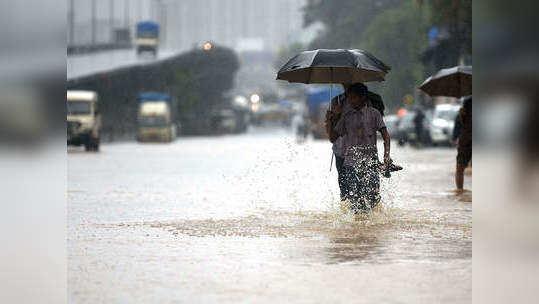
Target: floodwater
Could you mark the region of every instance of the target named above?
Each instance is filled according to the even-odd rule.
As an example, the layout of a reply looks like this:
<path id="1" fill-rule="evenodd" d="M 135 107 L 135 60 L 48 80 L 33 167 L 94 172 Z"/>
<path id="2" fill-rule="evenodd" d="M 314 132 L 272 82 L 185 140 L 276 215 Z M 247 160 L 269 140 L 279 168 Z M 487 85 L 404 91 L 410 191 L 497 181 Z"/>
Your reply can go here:
<path id="1" fill-rule="evenodd" d="M 71 303 L 357 303 L 470 303 L 472 290 L 472 192 L 455 193 L 453 179 L 456 151 L 449 148 L 417 149 L 393 146 L 392 158 L 405 168 L 388 179 L 382 178 L 382 209 L 358 221 L 339 203 L 336 169 L 329 171 L 331 156 L 330 144 L 325 141 L 309 141 L 298 145 L 293 135 L 284 129 L 252 130 L 248 134 L 218 137 L 180 138 L 171 144 L 139 144 L 135 142 L 104 144 L 100 153 L 87 153 L 77 149 L 68 149 L 68 298 Z M 464 188 L 471 189 L 471 175 L 466 175 Z"/>

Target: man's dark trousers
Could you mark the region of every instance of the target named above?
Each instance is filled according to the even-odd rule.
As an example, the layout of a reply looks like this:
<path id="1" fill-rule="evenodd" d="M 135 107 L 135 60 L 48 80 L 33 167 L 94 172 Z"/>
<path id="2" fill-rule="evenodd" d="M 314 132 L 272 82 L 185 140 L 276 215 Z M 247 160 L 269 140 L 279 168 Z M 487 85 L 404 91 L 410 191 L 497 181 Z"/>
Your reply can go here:
<path id="1" fill-rule="evenodd" d="M 340 196 L 341 200 L 344 200 L 345 196 L 344 194 L 345 186 L 343 167 L 344 163 L 344 158 L 339 156 L 335 155 L 336 162 L 336 166 L 338 173 L 338 182 L 340 190 Z"/>

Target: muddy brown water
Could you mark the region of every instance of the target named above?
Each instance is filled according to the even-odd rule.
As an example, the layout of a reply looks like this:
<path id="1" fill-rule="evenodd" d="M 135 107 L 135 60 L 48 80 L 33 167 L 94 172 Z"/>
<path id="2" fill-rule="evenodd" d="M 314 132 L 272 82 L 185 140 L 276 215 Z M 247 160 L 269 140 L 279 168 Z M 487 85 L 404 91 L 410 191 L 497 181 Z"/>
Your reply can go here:
<path id="1" fill-rule="evenodd" d="M 169 145 L 139 144 L 132 142 L 103 145 L 100 153 L 82 153 L 75 149 L 68 150 L 68 296 L 71 303 L 230 303 L 245 302 L 268 303 L 467 303 L 471 301 L 472 249 L 472 192 L 456 193 L 453 189 L 455 151 L 448 148 L 416 149 L 393 147 L 393 159 L 406 168 L 389 179 L 382 179 L 382 209 L 357 221 L 339 201 L 335 169 L 329 172 L 330 150 L 326 141 L 310 141 L 298 146 L 292 135 L 280 129 L 233 136 L 180 139 Z M 471 175 L 466 175 L 464 188 L 471 189 Z"/>

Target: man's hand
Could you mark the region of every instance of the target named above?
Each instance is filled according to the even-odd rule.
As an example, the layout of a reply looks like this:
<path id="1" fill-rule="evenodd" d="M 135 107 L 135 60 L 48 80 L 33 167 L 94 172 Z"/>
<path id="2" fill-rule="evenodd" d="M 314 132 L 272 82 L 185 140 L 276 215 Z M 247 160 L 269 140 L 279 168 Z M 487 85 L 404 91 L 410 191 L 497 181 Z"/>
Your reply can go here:
<path id="1" fill-rule="evenodd" d="M 333 116 L 333 112 L 332 112 L 328 110 L 327 112 L 326 110 L 326 116 L 325 114 L 326 122 L 327 122 L 331 120 L 332 120 Z"/>
<path id="2" fill-rule="evenodd" d="M 385 155 L 384 158 L 384 163 L 382 167 L 381 168 L 382 172 L 383 171 L 387 170 L 393 161 L 392 160 L 389 155 Z"/>
<path id="3" fill-rule="evenodd" d="M 389 154 L 388 154 L 384 156 L 384 165 L 388 166 L 389 165 L 392 163 L 392 159 L 390 158 Z"/>
<path id="4" fill-rule="evenodd" d="M 384 127 L 380 129 L 380 132 L 384 141 L 384 169 L 386 169 L 391 165 L 392 161 L 390 157 L 390 137 L 386 127 Z"/>
<path id="5" fill-rule="evenodd" d="M 333 109 L 333 114 L 336 115 L 340 115 L 342 112 L 342 106 L 339 104 L 337 104 Z"/>
<path id="6" fill-rule="evenodd" d="M 336 105 L 332 110 L 328 110 L 326 113 L 326 121 L 332 120 L 334 118 L 341 114 L 342 110 L 342 106 L 340 105 Z"/>

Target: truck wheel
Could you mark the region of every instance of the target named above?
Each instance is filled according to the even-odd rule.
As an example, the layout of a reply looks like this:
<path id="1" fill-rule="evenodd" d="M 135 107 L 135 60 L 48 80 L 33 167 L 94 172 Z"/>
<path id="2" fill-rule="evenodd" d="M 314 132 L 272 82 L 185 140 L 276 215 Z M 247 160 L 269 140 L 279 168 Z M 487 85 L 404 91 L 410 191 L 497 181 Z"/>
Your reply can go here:
<path id="1" fill-rule="evenodd" d="M 86 143 L 85 144 L 85 150 L 88 151 L 98 151 L 99 149 L 99 138 L 95 138 L 89 137 Z"/>
<path id="2" fill-rule="evenodd" d="M 93 151 L 97 151 L 95 152 L 99 151 L 100 141 L 99 137 L 98 137 L 94 139 L 93 144 Z"/>

